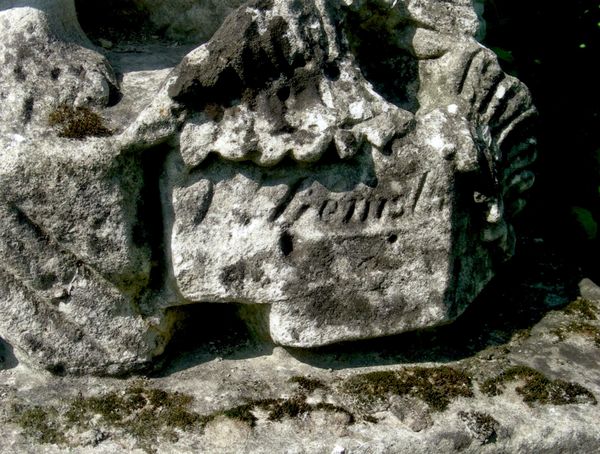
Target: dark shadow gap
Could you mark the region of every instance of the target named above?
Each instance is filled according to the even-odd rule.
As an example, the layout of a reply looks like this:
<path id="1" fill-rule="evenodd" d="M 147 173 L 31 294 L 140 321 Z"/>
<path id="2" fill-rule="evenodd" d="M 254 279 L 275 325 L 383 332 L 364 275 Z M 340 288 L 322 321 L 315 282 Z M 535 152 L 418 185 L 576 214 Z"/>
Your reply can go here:
<path id="1" fill-rule="evenodd" d="M 191 305 L 177 307 L 170 310 L 180 319 L 174 329 L 174 335 L 161 358 L 156 359 L 159 366 L 153 376 L 162 377 L 170 375 L 219 358 L 240 360 L 272 354 L 273 344 L 258 338 L 239 316 L 240 304 L 220 304 L 200 303 Z"/>
<path id="2" fill-rule="evenodd" d="M 529 238 L 519 245 L 520 255 L 502 268 L 496 277 L 456 321 L 444 326 L 377 339 L 343 343 L 315 349 L 287 349 L 295 358 L 316 367 L 339 370 L 350 368 L 410 363 L 437 362 L 445 363 L 469 358 L 488 348 L 507 344 L 517 334 L 526 333 L 550 311 L 558 309 L 576 298 L 578 294 L 577 283 L 581 277 L 580 271 L 574 264 L 564 261 L 557 251 Z"/>
<path id="3" fill-rule="evenodd" d="M 19 363 L 15 355 L 12 347 L 7 341 L 0 337 L 0 370 L 7 370 L 15 368 Z"/>

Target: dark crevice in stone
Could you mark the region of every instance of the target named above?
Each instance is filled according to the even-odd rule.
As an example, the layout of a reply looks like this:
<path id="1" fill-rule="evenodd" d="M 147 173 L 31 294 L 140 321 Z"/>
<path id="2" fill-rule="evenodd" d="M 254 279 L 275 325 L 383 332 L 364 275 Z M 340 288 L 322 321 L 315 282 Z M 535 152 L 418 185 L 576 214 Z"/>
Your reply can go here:
<path id="1" fill-rule="evenodd" d="M 279 241 L 280 249 L 284 256 L 288 256 L 294 251 L 293 237 L 289 232 L 285 231 L 281 234 L 281 236 Z"/>
<path id="2" fill-rule="evenodd" d="M 383 96 L 387 101 L 413 113 L 418 110 L 419 104 L 416 96 L 419 89 L 419 75 L 418 60 L 407 50 L 401 49 L 392 44 L 398 40 L 391 33 L 397 33 L 405 24 L 400 23 L 389 29 L 390 12 L 388 6 L 369 3 L 369 7 L 357 12 L 348 12 L 344 26 L 352 54 L 354 55 L 363 75 L 373 86 L 376 92 Z"/>
<path id="3" fill-rule="evenodd" d="M 103 2 L 92 2 L 85 0 L 75 0 L 78 18 L 82 28 L 93 41 L 100 38 L 116 41 L 130 41 L 143 39 L 160 32 L 151 21 L 148 9 L 133 0 L 107 0 Z"/>
<path id="4" fill-rule="evenodd" d="M 31 121 L 33 113 L 34 105 L 34 98 L 32 97 L 28 97 L 27 99 L 26 97 L 23 107 L 23 124 L 27 124 Z"/>
<path id="5" fill-rule="evenodd" d="M 107 107 L 111 107 L 116 105 L 120 102 L 123 97 L 123 96 L 119 88 L 113 84 L 109 84 L 109 95 L 107 105 Z"/>
<path id="6" fill-rule="evenodd" d="M 143 187 L 138 198 L 137 217 L 138 221 L 134 227 L 133 237 L 137 243 L 147 245 L 150 249 L 150 255 L 151 265 L 148 289 L 152 291 L 160 291 L 164 286 L 169 274 L 168 269 L 168 259 L 166 255 L 165 233 L 165 215 L 161 201 L 160 180 L 165 165 L 165 161 L 170 149 L 167 144 L 154 149 L 146 150 L 141 158 L 141 166 L 143 174 Z"/>

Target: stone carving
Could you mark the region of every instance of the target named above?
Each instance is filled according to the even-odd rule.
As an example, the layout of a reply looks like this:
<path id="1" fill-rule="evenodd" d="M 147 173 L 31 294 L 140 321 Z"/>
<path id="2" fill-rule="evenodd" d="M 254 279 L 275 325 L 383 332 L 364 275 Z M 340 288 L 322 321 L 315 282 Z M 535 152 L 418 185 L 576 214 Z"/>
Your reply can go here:
<path id="1" fill-rule="evenodd" d="M 496 267 L 515 252 L 511 218 L 524 207 L 523 194 L 534 181 L 529 168 L 536 156 L 531 126 L 535 111 L 525 85 L 502 71 L 494 55 L 474 40 L 480 25 L 471 1 L 294 0 L 253 0 L 217 20 L 221 24 L 210 40 L 188 53 L 175 69 L 126 70 L 127 48 L 106 58 L 96 51 L 77 24 L 73 2 L 26 1 L 0 2 L 1 54 L 6 69 L 0 79 L 1 112 L 0 209 L 3 229 L 0 233 L 0 334 L 33 361 L 55 371 L 119 374 L 149 364 L 168 342 L 174 320 L 173 307 L 195 303 L 241 303 L 267 308 L 263 313 L 272 340 L 286 346 L 306 347 L 393 334 L 446 323 L 456 318 L 493 277 Z M 65 105 L 95 108 L 106 118 L 115 135 L 78 140 L 60 137 L 48 125 L 48 115 Z M 108 61 L 121 63 L 117 78 Z M 217 11 L 209 1 L 197 3 L 213 12 Z M 156 13 L 156 2 L 141 2 Z"/>

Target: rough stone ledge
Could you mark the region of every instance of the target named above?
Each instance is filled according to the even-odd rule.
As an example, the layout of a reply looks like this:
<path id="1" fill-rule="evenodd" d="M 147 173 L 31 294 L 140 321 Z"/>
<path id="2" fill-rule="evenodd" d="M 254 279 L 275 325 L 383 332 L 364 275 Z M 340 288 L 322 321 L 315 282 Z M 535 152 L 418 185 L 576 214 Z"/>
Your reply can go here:
<path id="1" fill-rule="evenodd" d="M 241 452 L 381 453 L 386 452 L 482 453 L 596 452 L 600 449 L 599 410 L 600 386 L 600 300 L 581 299 L 573 292 L 579 277 L 554 256 L 546 263 L 533 258 L 546 255 L 544 242 L 522 247 L 527 257 L 505 271 L 457 323 L 434 331 L 312 351 L 288 349 L 250 340 L 240 325 L 231 324 L 225 334 L 200 323 L 205 312 L 189 314 L 194 321 L 186 336 L 177 341 L 160 374 L 123 379 L 58 377 L 36 371 L 16 362 L 7 344 L 2 344 L 0 374 L 0 422 L 4 428 L 0 449 L 3 453 L 42 452 L 106 453 L 113 452 L 197 452 L 218 453 Z M 223 320 L 234 321 L 234 311 L 218 306 L 210 309 Z M 599 289 L 588 279 L 582 283 L 586 296 Z M 205 338 L 197 340 L 198 329 L 206 330 Z"/>

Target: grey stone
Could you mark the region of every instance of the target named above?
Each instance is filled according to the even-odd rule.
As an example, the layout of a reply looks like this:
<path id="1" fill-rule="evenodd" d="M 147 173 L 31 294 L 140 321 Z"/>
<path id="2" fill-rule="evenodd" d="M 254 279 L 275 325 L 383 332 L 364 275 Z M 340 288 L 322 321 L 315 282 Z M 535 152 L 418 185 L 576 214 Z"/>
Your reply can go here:
<path id="1" fill-rule="evenodd" d="M 175 322 L 174 307 L 196 303 L 241 303 L 261 306 L 260 317 L 273 341 L 284 346 L 305 347 L 390 335 L 454 321 L 489 282 L 499 265 L 514 254 L 512 219 L 524 206 L 523 195 L 534 181 L 529 168 L 536 156 L 530 125 L 536 113 L 525 85 L 502 71 L 494 54 L 475 41 L 483 33 L 472 1 L 323 1 L 260 0 L 245 2 L 198 2 L 165 12 L 165 2 L 141 1 L 153 22 L 168 21 L 167 35 L 211 39 L 188 53 L 171 72 L 182 51 L 171 43 L 114 43 L 104 56 L 90 42 L 78 25 L 73 1 L 1 1 L 0 6 L 0 55 L 7 70 L 0 77 L 0 216 L 3 228 L 0 234 L 0 333 L 27 359 L 55 371 L 116 374 L 143 367 L 164 350 Z M 47 119 L 55 112 L 76 114 L 97 126 L 87 133 L 101 137 L 70 137 Z"/>
<path id="2" fill-rule="evenodd" d="M 40 123 L 45 123 L 49 113 L 59 105 L 67 103 L 71 105 L 105 107 L 118 96 L 119 84 L 112 68 L 104 56 L 97 51 L 79 26 L 73 0 L 1 0 L 0 5 L 0 59 L 3 69 L 0 75 L 0 123 L 3 129 L 11 129 L 17 132 Z"/>
<path id="3" fill-rule="evenodd" d="M 287 353 L 284 348 L 266 349 L 237 333 L 235 349 L 218 349 L 212 353 L 203 348 L 179 352 L 161 373 L 140 381 L 139 376 L 116 380 L 109 377 L 55 377 L 22 364 L 0 367 L 0 422 L 4 431 L 0 441 L 1 453 L 111 453 L 118 452 L 231 453 L 238 452 L 261 453 L 286 452 L 301 453 L 453 453 L 597 453 L 600 449 L 599 406 L 591 400 L 561 404 L 545 401 L 543 381 L 538 387 L 512 379 L 497 396 L 483 393 L 484 383 L 516 364 L 535 368 L 549 380 L 565 383 L 574 389 L 582 386 L 596 397 L 600 396 L 600 357 L 597 346 L 573 333 L 562 341 L 548 334 L 575 321 L 586 321 L 585 314 L 553 310 L 532 320 L 529 336 L 508 336 L 500 341 L 492 339 L 476 348 L 464 340 L 487 336 L 487 321 L 457 328 L 449 326 L 433 331 L 447 342 L 437 354 L 431 351 L 426 333 L 409 343 L 396 339 L 359 345 L 336 345 L 324 350 Z M 363 374 L 442 367 L 465 371 L 472 378 L 473 396 L 452 398 L 444 411 L 431 411 L 424 399 L 432 395 L 417 394 L 406 400 L 391 394 L 349 396 L 343 385 Z M 484 306 L 503 304 L 510 310 L 498 324 L 522 327 L 522 315 L 517 313 L 529 279 L 537 273 L 525 268 L 522 281 L 504 275 L 494 288 L 501 289 L 478 302 Z M 260 404 L 272 400 L 292 403 L 304 399 L 307 406 L 274 421 Z M 120 412 L 109 413 L 86 410 L 82 418 L 69 417 L 69 411 L 87 407 L 80 404 L 116 405 Z M 171 426 L 176 416 L 185 414 L 212 420 L 202 429 L 201 423 L 175 429 Z M 33 428 L 19 417 L 31 410 L 43 411 L 48 418 Z M 65 436 L 55 444 L 42 442 L 44 424 Z M 224 320 L 199 320 L 192 328 L 194 334 Z M 311 394 L 298 386 L 298 377 L 320 384 Z M 541 391 L 537 402 L 525 401 L 524 388 Z M 478 357 L 491 348 L 498 351 L 493 362 Z M 246 405 L 257 421 L 238 418 Z M 149 396 L 169 397 L 152 405 L 144 405 Z M 126 399 L 132 389 L 146 390 L 136 399 Z M 188 406 L 170 407 L 171 397 L 174 402 L 192 400 Z M 554 274 L 540 278 L 548 284 L 556 284 Z M 503 289 L 524 286 L 507 295 Z M 599 320 L 586 320 L 599 329 Z M 429 390 L 443 395 L 444 387 Z M 460 360 L 448 360 L 448 351 Z M 210 339 L 218 340 L 218 328 Z M 336 411 L 340 407 L 353 416 Z"/>
<path id="4" fill-rule="evenodd" d="M 600 301 L 600 287 L 595 283 L 591 279 L 585 278 L 579 282 L 579 286 L 580 294 L 583 298 L 594 301 Z"/>
<path id="5" fill-rule="evenodd" d="M 468 5 L 411 4 L 390 9 L 388 22 L 371 22 L 359 29 L 374 6 L 355 2 L 346 9 L 324 11 L 320 2 L 308 2 L 298 9 L 283 1 L 269 9 L 241 10 L 229 17 L 212 41 L 189 54 L 176 71 L 169 93 L 176 101 L 205 108 L 182 128 L 180 154 L 172 154 L 167 162 L 167 205 L 173 207 L 171 246 L 174 277 L 184 299 L 192 301 L 233 301 L 251 304 L 271 304 L 270 329 L 273 340 L 284 345 L 311 347 L 344 340 L 372 337 L 445 323 L 456 317 L 492 277 L 495 263 L 513 255 L 514 237 L 509 219 L 522 205 L 520 194 L 531 186 L 532 174 L 523 170 L 534 158 L 521 153 L 533 143 L 504 143 L 525 118 L 533 114 L 527 90 L 516 80 L 503 74 L 493 55 L 469 37 L 478 29 L 475 15 Z M 402 80 L 387 83 L 376 63 L 402 76 Z M 395 24 L 436 23 L 437 33 Z M 291 24 L 283 42 L 275 31 L 284 22 Z M 376 44 L 381 48 L 376 56 L 371 55 Z"/>

